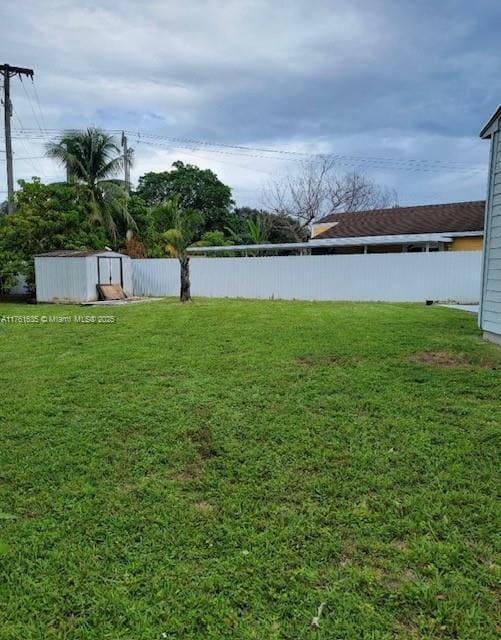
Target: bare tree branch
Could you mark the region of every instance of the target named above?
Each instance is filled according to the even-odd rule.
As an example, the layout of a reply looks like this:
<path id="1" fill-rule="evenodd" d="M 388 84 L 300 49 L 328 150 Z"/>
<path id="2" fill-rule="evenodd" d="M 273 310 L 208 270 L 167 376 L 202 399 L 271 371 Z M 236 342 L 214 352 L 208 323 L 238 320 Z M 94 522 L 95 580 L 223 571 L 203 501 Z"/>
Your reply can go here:
<path id="1" fill-rule="evenodd" d="M 312 160 L 301 163 L 297 172 L 278 180 L 273 180 L 265 187 L 264 198 L 267 208 L 277 214 L 294 218 L 302 227 L 306 227 L 330 213 L 352 212 L 397 206 L 397 195 L 395 190 L 380 186 L 368 177 L 355 171 L 343 174 L 337 173 L 333 159 L 325 157 L 318 160 Z"/>

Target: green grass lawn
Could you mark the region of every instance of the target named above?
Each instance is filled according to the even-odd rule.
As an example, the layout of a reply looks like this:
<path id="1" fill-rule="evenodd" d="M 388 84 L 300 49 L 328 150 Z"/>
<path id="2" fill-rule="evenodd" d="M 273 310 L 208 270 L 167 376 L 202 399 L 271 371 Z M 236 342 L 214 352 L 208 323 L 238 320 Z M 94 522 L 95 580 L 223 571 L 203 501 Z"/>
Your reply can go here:
<path id="1" fill-rule="evenodd" d="M 1 365 L 0 370 L 0 639 L 133 640 L 188 639 L 451 639 L 478 640 L 496 637 L 500 515 L 497 501 L 501 412 L 501 350 L 482 341 L 473 315 L 444 308 L 407 305 L 200 300 L 184 307 L 173 301 L 110 308 L 1 304 L 0 315 L 26 314 L 116 316 L 114 324 L 0 324 Z M 325 603 L 317 627 L 311 625 L 320 603 Z"/>

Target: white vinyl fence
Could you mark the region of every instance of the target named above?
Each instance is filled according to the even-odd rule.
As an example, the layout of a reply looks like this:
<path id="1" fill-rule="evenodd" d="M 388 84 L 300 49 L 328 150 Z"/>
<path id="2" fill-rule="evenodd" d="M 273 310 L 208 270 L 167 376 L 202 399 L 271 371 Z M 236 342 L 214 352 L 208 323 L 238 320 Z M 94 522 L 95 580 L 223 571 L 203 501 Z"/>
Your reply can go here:
<path id="1" fill-rule="evenodd" d="M 430 300 L 478 303 L 480 291 L 481 251 L 468 252 L 447 252 L 347 255 L 289 256 L 249 258 L 195 258 L 190 259 L 192 296 L 273 299 L 375 301 L 419 301 Z M 179 292 L 179 262 L 172 259 L 137 259 L 132 261 L 134 296 L 177 296 Z"/>
<path id="2" fill-rule="evenodd" d="M 133 290 L 135 296 L 149 296 L 153 297 L 174 296 L 179 294 L 180 276 L 179 261 L 176 259 L 134 259 L 132 262 L 132 268 Z"/>

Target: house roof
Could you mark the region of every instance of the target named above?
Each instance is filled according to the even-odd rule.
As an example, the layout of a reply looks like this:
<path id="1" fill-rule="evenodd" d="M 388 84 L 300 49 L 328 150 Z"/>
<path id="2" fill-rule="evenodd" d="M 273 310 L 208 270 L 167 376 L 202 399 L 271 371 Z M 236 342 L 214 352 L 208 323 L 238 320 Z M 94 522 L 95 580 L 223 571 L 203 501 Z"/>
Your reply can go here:
<path id="1" fill-rule="evenodd" d="M 332 227 L 315 236 L 315 239 L 322 239 L 346 237 L 421 234 L 484 231 L 484 219 L 485 201 L 466 202 L 380 209 L 357 212 L 333 213 L 319 220 L 317 224 L 333 223 Z"/>
<path id="2" fill-rule="evenodd" d="M 482 139 L 490 138 L 492 134 L 492 128 L 494 124 L 497 124 L 497 122 L 501 117 L 501 105 L 499 105 L 482 129 L 479 135 Z"/>
<path id="3" fill-rule="evenodd" d="M 58 250 L 45 253 L 39 254 L 35 257 L 65 257 L 69 258 L 86 257 L 109 254 L 112 255 L 120 255 L 112 252 L 106 250 L 103 249 L 99 250 L 86 251 L 76 250 Z"/>

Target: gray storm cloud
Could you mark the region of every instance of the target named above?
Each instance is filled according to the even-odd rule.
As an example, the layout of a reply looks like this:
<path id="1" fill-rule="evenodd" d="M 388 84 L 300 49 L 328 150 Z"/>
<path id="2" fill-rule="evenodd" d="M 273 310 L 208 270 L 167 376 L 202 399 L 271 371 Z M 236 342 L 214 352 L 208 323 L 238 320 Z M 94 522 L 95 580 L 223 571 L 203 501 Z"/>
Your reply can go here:
<path id="1" fill-rule="evenodd" d="M 477 138 L 478 129 L 499 101 L 495 83 L 501 51 L 496 25 L 501 20 L 501 4 L 488 0 L 475 3 L 460 0 L 428 1 L 261 1 L 131 2 L 127 0 L 100 2 L 22 0 L 13 5 L 0 4 L 0 45 L 4 62 L 32 67 L 43 116 L 35 120 L 38 108 L 32 88 L 13 81 L 14 127 L 56 129 L 94 124 L 107 128 L 159 133 L 168 136 L 250 146 L 368 157 L 385 157 L 468 162 L 473 168 L 468 174 L 445 169 L 436 172 L 404 171 L 398 167 L 359 164 L 372 176 L 398 190 L 402 204 L 483 198 L 487 149 Z M 213 153 L 204 148 L 181 149 L 175 142 L 155 146 L 131 134 L 136 151 L 135 179 L 144 171 L 165 169 L 177 158 L 214 169 L 232 187 L 240 204 L 259 204 L 262 183 L 274 175 L 293 170 L 295 165 L 282 160 Z M 40 140 L 15 140 L 17 179 L 37 174 L 48 180 L 61 178 L 61 170 L 44 157 Z M 0 191 L 5 189 L 4 169 L 0 173 Z"/>

